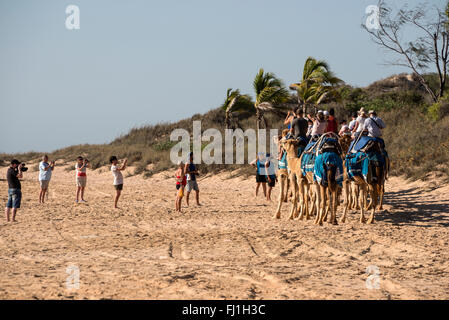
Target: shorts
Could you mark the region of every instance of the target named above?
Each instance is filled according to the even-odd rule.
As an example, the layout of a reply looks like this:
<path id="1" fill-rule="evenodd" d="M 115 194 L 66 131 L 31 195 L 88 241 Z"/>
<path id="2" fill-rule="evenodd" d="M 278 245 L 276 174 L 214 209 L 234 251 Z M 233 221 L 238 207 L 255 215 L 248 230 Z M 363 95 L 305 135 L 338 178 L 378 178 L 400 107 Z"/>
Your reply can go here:
<path id="1" fill-rule="evenodd" d="M 22 195 L 21 189 L 9 189 L 8 192 L 8 199 L 7 203 L 6 208 L 12 208 L 16 209 L 20 208 L 21 203 Z"/>
<path id="2" fill-rule="evenodd" d="M 199 188 L 196 180 L 187 180 L 186 190 L 187 192 L 191 192 L 192 190 L 199 191 Z"/>
<path id="3" fill-rule="evenodd" d="M 78 187 L 86 187 L 87 181 L 87 177 L 83 176 L 77 176 L 76 179 L 76 183 Z"/>
<path id="4" fill-rule="evenodd" d="M 40 185 L 41 189 L 48 189 L 50 180 L 40 180 L 39 183 L 40 181 Z"/>
<path id="5" fill-rule="evenodd" d="M 123 184 L 117 184 L 119 185 L 114 185 L 115 190 L 121 190 L 119 191 L 123 190 Z"/>
<path id="6" fill-rule="evenodd" d="M 267 181 L 267 177 L 264 175 L 262 175 L 256 174 L 256 182 L 259 183 L 266 183 Z"/>
<path id="7" fill-rule="evenodd" d="M 272 176 L 274 177 L 269 177 L 271 178 L 271 182 L 270 183 L 267 177 L 267 182 L 269 187 L 275 187 L 276 181 L 276 177 Z"/>

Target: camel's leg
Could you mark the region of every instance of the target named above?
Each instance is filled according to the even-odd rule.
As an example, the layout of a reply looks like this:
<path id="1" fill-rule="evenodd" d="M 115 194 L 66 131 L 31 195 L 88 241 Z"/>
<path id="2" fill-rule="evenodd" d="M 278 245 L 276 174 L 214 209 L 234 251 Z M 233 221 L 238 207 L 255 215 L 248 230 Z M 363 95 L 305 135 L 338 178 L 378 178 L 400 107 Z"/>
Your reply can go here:
<path id="1" fill-rule="evenodd" d="M 309 200 L 308 202 L 309 194 L 309 186 L 307 181 L 304 181 L 304 193 L 303 197 L 305 204 L 305 219 L 308 220 L 310 219 L 309 212 Z"/>
<path id="2" fill-rule="evenodd" d="M 309 195 L 311 206 L 310 216 L 314 216 L 315 215 L 316 207 L 317 209 L 316 202 L 316 196 L 315 192 L 316 192 L 314 184 L 310 184 L 309 191 Z"/>
<path id="3" fill-rule="evenodd" d="M 297 204 L 297 200 L 298 188 L 296 180 L 296 176 L 293 174 L 291 174 L 290 177 L 291 187 L 293 196 L 292 201 L 291 213 L 290 214 L 289 220 L 293 220 L 294 217 L 296 212 Z"/>
<path id="4" fill-rule="evenodd" d="M 314 204 L 316 215 L 315 224 L 319 224 L 320 216 L 320 206 L 321 202 L 320 185 L 316 183 L 314 185 L 314 195 L 315 199 Z"/>
<path id="5" fill-rule="evenodd" d="M 286 183 L 286 179 L 285 175 L 280 175 L 280 191 L 278 203 L 278 207 L 276 212 L 273 218 L 278 219 L 282 218 L 281 217 L 281 212 L 282 202 L 284 201 L 285 187 Z"/>
<path id="6" fill-rule="evenodd" d="M 367 224 L 373 224 L 374 222 L 374 218 L 375 212 L 377 205 L 378 194 L 377 190 L 377 186 L 373 185 L 371 189 L 370 187 L 370 196 L 372 197 L 373 201 L 373 205 L 371 209 L 371 214 L 368 220 L 367 219 Z"/>
<path id="7" fill-rule="evenodd" d="M 326 187 L 319 185 L 318 188 L 319 188 L 320 198 L 320 205 L 318 219 L 319 219 L 318 223 L 321 227 L 322 226 L 324 221 L 326 208 L 327 200 L 327 187 Z"/>
<path id="8" fill-rule="evenodd" d="M 324 222 L 328 221 L 328 214 L 330 210 L 331 206 L 330 200 L 331 198 L 331 193 L 329 188 L 326 188 L 326 194 L 325 211 L 323 223 Z"/>
<path id="9" fill-rule="evenodd" d="M 336 214 L 338 202 L 338 188 L 335 188 L 335 189 L 331 191 L 331 200 L 330 198 L 331 206 L 331 214 L 329 222 L 330 223 L 334 225 L 338 225 L 337 219 L 336 218 Z"/>
<path id="10" fill-rule="evenodd" d="M 341 223 L 345 223 L 346 222 L 347 212 L 350 205 L 350 200 L 351 202 L 350 196 L 351 198 L 351 194 L 349 191 L 350 185 L 349 181 L 345 181 L 343 182 L 344 194 L 344 210 L 343 215 L 340 220 Z"/>
<path id="11" fill-rule="evenodd" d="M 367 186 L 364 184 L 359 186 L 360 191 L 358 201 L 359 199 L 359 205 L 361 213 L 360 221 L 361 223 L 365 223 L 364 213 L 365 209 L 366 196 L 366 192 Z"/>
<path id="12" fill-rule="evenodd" d="M 288 176 L 286 176 L 286 185 L 284 197 L 283 201 L 286 202 L 288 202 L 289 192 L 289 190 L 290 180 Z"/>
<path id="13" fill-rule="evenodd" d="M 380 194 L 380 200 L 379 205 L 380 203 L 379 210 L 383 210 L 384 195 L 385 193 L 385 184 L 383 183 L 381 187 Z"/>
<path id="14" fill-rule="evenodd" d="M 304 184 L 302 179 L 298 179 L 297 181 L 298 187 L 298 196 L 299 204 L 296 213 L 295 218 L 297 218 L 301 215 L 303 215 L 304 202 L 303 198 L 304 190 Z"/>

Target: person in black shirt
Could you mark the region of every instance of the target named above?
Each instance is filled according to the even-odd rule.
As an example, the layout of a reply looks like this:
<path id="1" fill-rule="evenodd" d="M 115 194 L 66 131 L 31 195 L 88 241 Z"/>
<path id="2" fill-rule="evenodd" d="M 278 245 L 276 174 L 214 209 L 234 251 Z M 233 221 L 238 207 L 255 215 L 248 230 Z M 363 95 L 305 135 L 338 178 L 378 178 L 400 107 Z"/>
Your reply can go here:
<path id="1" fill-rule="evenodd" d="M 23 165 L 18 160 L 14 159 L 11 163 L 10 167 L 7 172 L 8 190 L 8 199 L 5 210 L 5 214 L 7 222 L 10 222 L 10 214 L 12 210 L 12 220 L 14 223 L 17 211 L 20 207 L 22 195 L 21 190 L 21 184 L 19 179 L 23 177 L 22 169 Z"/>
<path id="2" fill-rule="evenodd" d="M 294 139 L 297 139 L 301 137 L 305 139 L 306 139 L 308 128 L 308 122 L 303 116 L 303 112 L 304 111 L 299 108 L 296 113 L 296 118 L 292 121 L 291 126 L 291 135 L 292 133 Z"/>

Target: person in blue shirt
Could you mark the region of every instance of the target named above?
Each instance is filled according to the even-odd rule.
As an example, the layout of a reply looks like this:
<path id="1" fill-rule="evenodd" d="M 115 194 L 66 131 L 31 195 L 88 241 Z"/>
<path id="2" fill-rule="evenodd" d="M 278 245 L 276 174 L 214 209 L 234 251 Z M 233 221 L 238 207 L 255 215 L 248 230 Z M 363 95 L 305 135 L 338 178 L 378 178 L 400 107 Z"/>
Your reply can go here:
<path id="1" fill-rule="evenodd" d="M 55 163 L 54 161 L 48 162 L 49 160 L 47 155 L 44 155 L 41 162 L 39 164 L 39 178 L 40 188 L 39 203 L 44 203 L 44 198 L 48 188 L 52 173 L 54 169 Z"/>
<path id="2" fill-rule="evenodd" d="M 267 201 L 271 201 L 271 196 L 272 190 L 275 186 L 276 182 L 276 174 L 275 167 L 271 160 L 271 156 L 268 152 L 266 155 L 265 166 L 267 180 L 268 188 L 266 196 L 267 200 Z"/>
<path id="3" fill-rule="evenodd" d="M 256 168 L 256 185 L 255 196 L 257 199 L 259 189 L 261 185 L 262 185 L 264 196 L 265 198 L 267 195 L 267 191 L 266 187 L 267 179 L 265 164 L 266 164 L 265 156 L 266 155 L 262 153 L 258 155 L 256 159 L 251 162 L 250 165 Z"/>

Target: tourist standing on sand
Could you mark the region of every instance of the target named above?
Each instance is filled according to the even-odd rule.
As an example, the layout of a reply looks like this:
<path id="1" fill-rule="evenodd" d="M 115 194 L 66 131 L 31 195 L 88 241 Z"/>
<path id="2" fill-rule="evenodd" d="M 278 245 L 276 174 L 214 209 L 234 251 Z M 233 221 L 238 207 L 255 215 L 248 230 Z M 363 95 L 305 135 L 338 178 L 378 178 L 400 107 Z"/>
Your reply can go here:
<path id="1" fill-rule="evenodd" d="M 276 182 L 276 174 L 274 165 L 273 165 L 271 160 L 271 156 L 268 152 L 266 156 L 265 168 L 267 175 L 267 180 L 268 188 L 266 196 L 267 201 L 271 201 L 271 196 L 272 190 L 275 186 Z"/>
<path id="2" fill-rule="evenodd" d="M 175 209 L 177 212 L 181 212 L 182 199 L 184 195 L 184 190 L 187 183 L 187 179 L 186 178 L 184 165 L 181 160 L 178 165 L 178 168 L 175 173 L 177 194 L 175 202 Z"/>
<path id="3" fill-rule="evenodd" d="M 19 162 L 19 161 L 15 159 L 11 161 L 10 167 L 7 171 L 8 193 L 8 198 L 5 210 L 6 221 L 10 223 L 10 214 L 12 210 L 12 222 L 16 222 L 16 217 L 17 211 L 21 205 L 22 194 L 21 189 L 21 184 L 19 179 L 23 178 L 23 173 L 22 169 L 24 165 Z"/>
<path id="4" fill-rule="evenodd" d="M 39 164 L 39 180 L 40 186 L 39 203 L 44 203 L 44 198 L 49 186 L 50 180 L 55 166 L 55 162 L 51 160 L 51 163 L 48 163 L 48 156 L 44 155 L 41 162 Z"/>
<path id="5" fill-rule="evenodd" d="M 111 166 L 111 171 L 114 179 L 113 182 L 114 187 L 116 191 L 116 194 L 114 200 L 114 208 L 118 210 L 118 206 L 117 206 L 121 193 L 123 189 L 124 179 L 121 171 L 125 171 L 127 164 L 128 159 L 124 159 L 122 166 L 118 166 L 118 158 L 115 156 L 111 156 L 109 160 L 110 160 Z"/>
<path id="6" fill-rule="evenodd" d="M 198 170 L 196 166 L 193 162 L 193 152 L 190 152 L 189 156 L 189 160 L 187 164 L 186 162 L 185 169 L 185 171 L 187 183 L 186 188 L 186 202 L 188 207 L 189 205 L 189 197 L 192 190 L 194 190 L 195 194 L 196 202 L 198 206 L 202 206 L 201 205 L 199 201 L 199 189 L 198 184 L 196 179 L 199 174 Z"/>
<path id="7" fill-rule="evenodd" d="M 84 193 L 87 182 L 87 170 L 90 166 L 89 161 L 86 159 L 82 159 L 84 158 L 80 156 L 78 157 L 77 158 L 77 162 L 75 166 L 76 174 L 77 193 L 76 194 L 76 203 L 84 203 L 86 202 L 84 198 Z M 81 195 L 81 202 L 79 199 Z"/>
<path id="8" fill-rule="evenodd" d="M 267 197 L 267 191 L 266 187 L 267 179 L 265 164 L 266 164 L 264 153 L 258 155 L 256 159 L 251 162 L 250 165 L 256 168 L 256 185 L 255 196 L 257 199 L 259 189 L 262 184 L 263 194 L 264 192 L 264 197 Z"/>

